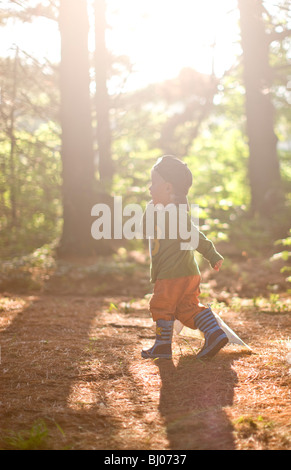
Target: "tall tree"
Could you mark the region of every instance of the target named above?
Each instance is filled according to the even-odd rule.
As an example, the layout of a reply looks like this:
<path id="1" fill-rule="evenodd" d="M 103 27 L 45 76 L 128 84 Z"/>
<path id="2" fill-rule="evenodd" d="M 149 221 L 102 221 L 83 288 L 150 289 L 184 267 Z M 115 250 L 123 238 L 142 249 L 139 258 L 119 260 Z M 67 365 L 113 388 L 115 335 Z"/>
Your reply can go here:
<path id="1" fill-rule="evenodd" d="M 89 26 L 87 8 L 87 2 L 83 0 L 60 0 L 59 26 L 61 35 L 61 54 L 60 77 L 61 103 L 62 151 L 63 179 L 63 231 L 60 244 L 59 253 L 65 255 L 90 255 L 93 251 L 93 240 L 91 236 L 91 209 L 93 205 L 94 183 L 94 166 L 93 139 L 89 85 L 89 72 L 88 39 Z"/>
<path id="2" fill-rule="evenodd" d="M 240 15 L 241 37 L 243 53 L 244 79 L 246 94 L 247 133 L 249 142 L 249 176 L 250 180 L 253 211 L 261 215 L 268 215 L 272 212 L 276 211 L 282 196 L 282 188 L 277 150 L 277 138 L 274 131 L 274 108 L 271 97 L 270 88 L 272 81 L 272 72 L 269 61 L 269 48 L 270 40 L 266 31 L 263 16 L 264 10 L 262 0 L 238 0 Z"/>
<path id="3" fill-rule="evenodd" d="M 18 66 L 18 58 L 19 50 L 17 46 L 15 55 L 13 71 L 13 76 L 12 99 L 12 103 L 10 115 L 10 124 L 8 128 L 8 133 L 10 141 L 10 156 L 9 161 L 10 165 L 10 199 L 12 219 L 12 226 L 16 226 L 16 189 L 15 166 L 15 146 L 16 142 L 15 135 L 15 126 L 16 104 L 17 93 L 18 81 L 18 74 L 17 70 Z"/>
<path id="4" fill-rule="evenodd" d="M 99 161 L 99 174 L 101 182 L 107 183 L 111 181 L 113 174 L 113 169 L 111 149 L 110 108 L 109 97 L 107 87 L 107 83 L 109 64 L 109 56 L 106 45 L 105 38 L 107 24 L 106 23 L 106 0 L 94 0 L 95 18 L 95 69 L 96 91 L 95 105 L 97 120 L 97 137 Z"/>

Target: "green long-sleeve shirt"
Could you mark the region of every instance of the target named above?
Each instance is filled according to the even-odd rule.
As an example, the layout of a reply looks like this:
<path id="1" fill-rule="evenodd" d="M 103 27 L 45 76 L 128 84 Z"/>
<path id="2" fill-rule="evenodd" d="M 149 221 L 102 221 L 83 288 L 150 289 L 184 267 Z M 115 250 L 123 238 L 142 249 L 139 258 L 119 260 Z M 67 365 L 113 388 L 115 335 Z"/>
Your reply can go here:
<path id="1" fill-rule="evenodd" d="M 176 238 L 169 238 L 168 227 L 169 218 L 166 216 L 166 228 L 165 232 L 166 236 L 162 238 L 150 238 L 149 242 L 150 246 L 151 264 L 151 281 L 154 282 L 158 279 L 162 279 L 175 278 L 200 274 L 200 271 L 194 253 L 195 249 L 214 267 L 217 262 L 223 258 L 216 250 L 213 243 L 201 232 L 195 227 L 188 214 L 187 221 L 188 233 L 192 229 L 195 236 L 195 241 L 194 248 L 189 245 L 189 249 L 181 250 L 181 242 L 191 242 L 190 237 L 186 240 L 182 240 L 178 233 Z"/>

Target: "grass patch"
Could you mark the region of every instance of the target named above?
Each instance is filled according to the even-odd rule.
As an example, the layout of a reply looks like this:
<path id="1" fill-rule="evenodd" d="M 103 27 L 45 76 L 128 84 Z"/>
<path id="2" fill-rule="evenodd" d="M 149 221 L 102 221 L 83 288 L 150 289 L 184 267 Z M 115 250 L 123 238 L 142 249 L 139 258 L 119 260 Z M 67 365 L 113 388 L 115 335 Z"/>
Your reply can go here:
<path id="1" fill-rule="evenodd" d="M 48 440 L 49 434 L 48 429 L 44 421 L 41 420 L 34 423 L 30 429 L 17 432 L 11 432 L 3 438 L 3 442 L 6 448 L 12 450 L 43 450 L 48 448 Z"/>

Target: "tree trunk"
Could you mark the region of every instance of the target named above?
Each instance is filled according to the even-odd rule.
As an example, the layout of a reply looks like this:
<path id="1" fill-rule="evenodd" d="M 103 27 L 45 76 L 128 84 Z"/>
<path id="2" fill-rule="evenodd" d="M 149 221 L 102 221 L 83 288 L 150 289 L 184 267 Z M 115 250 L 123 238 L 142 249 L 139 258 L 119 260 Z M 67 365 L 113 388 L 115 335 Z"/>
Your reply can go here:
<path id="1" fill-rule="evenodd" d="M 278 209 L 278 204 L 281 200 L 281 183 L 279 163 L 276 146 L 277 138 L 274 132 L 274 108 L 272 102 L 270 90 L 271 80 L 271 68 L 269 64 L 269 42 L 268 35 L 265 30 L 263 18 L 263 9 L 261 0 L 238 0 L 240 15 L 241 36 L 243 52 L 244 74 L 244 79 L 246 94 L 247 133 L 249 142 L 249 173 L 253 212 L 266 216 Z"/>
<path id="2" fill-rule="evenodd" d="M 99 158 L 99 174 L 101 183 L 110 183 L 113 175 L 113 170 L 111 150 L 111 139 L 110 118 L 109 114 L 110 110 L 109 98 L 107 88 L 107 78 L 109 63 L 108 59 L 109 59 L 105 41 L 106 25 L 106 4 L 105 0 L 95 0 L 95 69 L 96 91 L 95 105 L 97 121 L 97 138 Z"/>
<path id="3" fill-rule="evenodd" d="M 18 76 L 17 72 L 18 60 L 19 49 L 17 46 L 16 50 L 13 69 L 13 77 L 12 98 L 12 102 L 10 116 L 10 123 L 9 127 L 8 132 L 10 143 L 9 161 L 10 173 L 9 177 L 10 183 L 10 194 L 11 216 L 11 227 L 15 227 L 17 223 L 16 206 L 16 191 L 17 183 L 15 173 L 15 146 L 16 142 L 15 135 L 15 117 L 17 104 L 16 101 L 17 96 Z"/>
<path id="4" fill-rule="evenodd" d="M 94 241 L 91 235 L 91 209 L 94 204 L 93 194 L 94 182 L 94 160 L 92 122 L 89 87 L 88 26 L 87 2 L 83 0 L 60 0 L 60 8 L 59 25 L 61 36 L 61 53 L 60 80 L 61 102 L 62 150 L 63 180 L 63 231 L 58 254 L 65 255 L 75 255 L 86 256 L 93 253 Z"/>

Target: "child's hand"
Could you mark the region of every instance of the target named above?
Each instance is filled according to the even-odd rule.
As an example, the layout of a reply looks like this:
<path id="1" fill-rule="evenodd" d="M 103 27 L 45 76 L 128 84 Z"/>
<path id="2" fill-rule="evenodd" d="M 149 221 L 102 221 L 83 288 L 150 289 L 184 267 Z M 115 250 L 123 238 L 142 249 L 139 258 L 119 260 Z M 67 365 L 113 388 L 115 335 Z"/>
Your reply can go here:
<path id="1" fill-rule="evenodd" d="M 221 260 L 217 262 L 214 267 L 214 270 L 219 271 L 222 265 L 223 261 L 224 260 Z"/>

